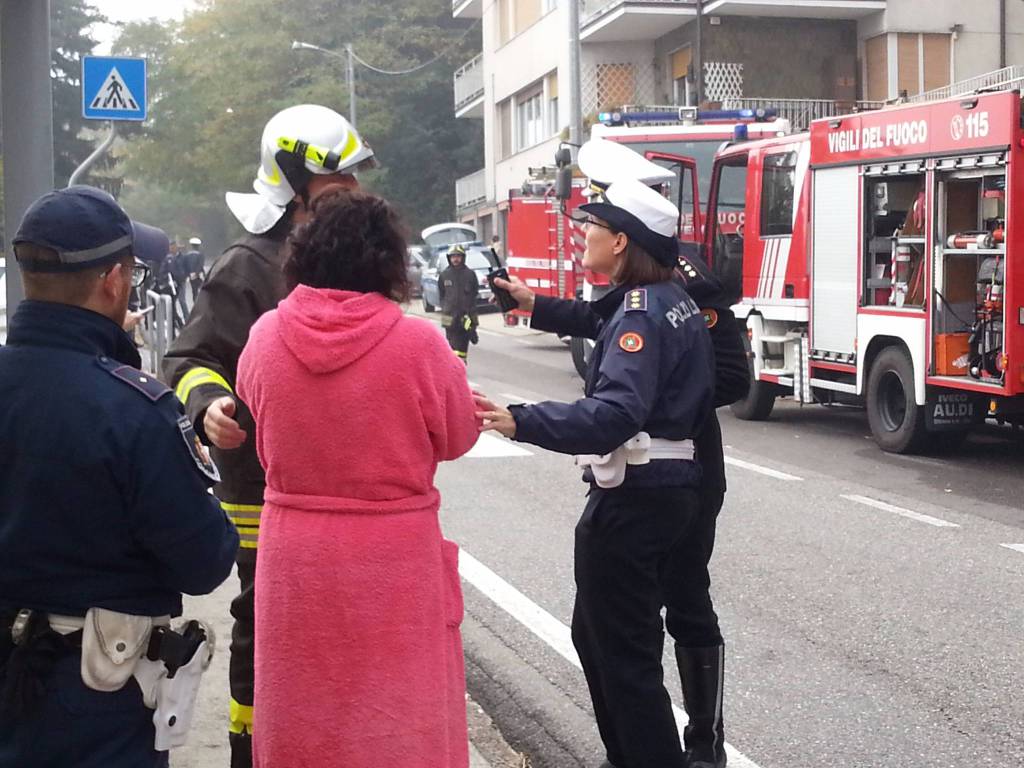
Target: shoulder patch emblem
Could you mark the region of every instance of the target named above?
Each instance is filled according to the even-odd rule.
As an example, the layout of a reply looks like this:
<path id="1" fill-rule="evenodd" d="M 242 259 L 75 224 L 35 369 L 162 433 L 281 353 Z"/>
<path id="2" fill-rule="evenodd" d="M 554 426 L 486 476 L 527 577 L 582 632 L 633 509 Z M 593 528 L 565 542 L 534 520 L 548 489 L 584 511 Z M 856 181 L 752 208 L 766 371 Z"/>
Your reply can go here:
<path id="1" fill-rule="evenodd" d="M 717 324 L 719 318 L 716 310 L 712 309 L 704 309 L 702 312 L 703 317 L 708 329 L 714 328 Z"/>
<path id="2" fill-rule="evenodd" d="M 113 376 L 140 392 L 154 402 L 173 391 L 152 375 L 143 372 L 128 365 L 119 365 L 112 368 L 101 359 L 99 364 Z"/>
<path id="3" fill-rule="evenodd" d="M 221 478 L 219 471 L 211 457 L 208 448 L 202 444 L 190 419 L 186 416 L 182 416 L 178 420 L 177 424 L 190 454 L 201 472 L 208 478 L 214 482 L 220 482 Z"/>
<path id="4" fill-rule="evenodd" d="M 625 296 L 624 309 L 625 312 L 636 311 L 646 311 L 647 307 L 647 296 L 646 289 L 639 288 L 627 292 Z"/>
<path id="5" fill-rule="evenodd" d="M 619 347 L 626 352 L 633 353 L 641 351 L 644 347 L 644 340 L 642 336 L 635 332 L 627 332 L 622 335 L 619 340 Z"/>

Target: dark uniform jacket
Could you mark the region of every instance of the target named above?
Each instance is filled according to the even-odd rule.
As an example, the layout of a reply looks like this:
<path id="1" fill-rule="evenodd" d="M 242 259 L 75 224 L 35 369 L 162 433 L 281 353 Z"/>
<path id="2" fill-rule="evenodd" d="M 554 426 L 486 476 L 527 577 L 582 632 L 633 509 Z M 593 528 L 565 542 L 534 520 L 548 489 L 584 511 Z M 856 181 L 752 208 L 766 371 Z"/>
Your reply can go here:
<path id="1" fill-rule="evenodd" d="M 715 356 L 715 408 L 728 405 L 745 397 L 749 387 L 749 371 L 746 353 L 735 318 L 720 283 L 703 261 L 692 256 L 680 256 L 676 277 L 700 308 L 709 329 Z M 600 317 L 591 304 L 538 296 L 530 323 L 535 329 L 586 338 L 596 338 L 600 328 Z M 726 489 L 725 471 L 720 426 L 716 415 L 712 411 L 696 440 L 697 455 L 703 471 L 703 487 L 713 493 L 723 494 Z"/>
<path id="2" fill-rule="evenodd" d="M 165 356 L 163 364 L 163 378 L 175 391 L 204 441 L 208 442 L 202 427 L 206 409 L 215 400 L 226 395 L 234 395 L 238 359 L 247 341 L 250 328 L 261 315 L 274 308 L 287 293 L 282 272 L 286 228 L 277 236 L 246 236 L 229 247 L 218 260 L 200 291 L 188 322 Z M 249 409 L 236 397 L 237 410 L 234 418 L 248 435 L 245 443 L 237 449 L 224 451 L 211 447 L 214 458 L 221 470 L 222 480 L 214 490 L 225 510 L 241 529 L 243 550 L 254 550 L 257 544 L 260 511 L 263 503 L 265 476 L 256 452 L 255 425 Z"/>
<path id="3" fill-rule="evenodd" d="M 0 608 L 7 610 L 27 608 L 80 617 L 92 606 L 140 615 L 181 614 L 181 593 L 202 594 L 212 591 L 231 573 L 239 536 L 208 491 L 213 470 L 195 442 L 195 435 L 172 391 L 152 377 L 139 372 L 140 357 L 128 335 L 111 320 L 90 311 L 68 305 L 23 301 L 12 319 L 7 346 L 0 349 Z"/>
<path id="4" fill-rule="evenodd" d="M 597 338 L 586 376 L 584 399 L 572 404 L 548 402 L 530 406 L 511 406 L 517 425 L 515 439 L 559 452 L 574 454 L 604 454 L 612 451 L 642 430 L 654 437 L 677 441 L 696 437 L 713 407 L 714 360 L 710 338 L 700 310 L 677 281 L 669 281 L 638 288 L 620 286 L 593 304 L 537 297 L 534 318 L 539 308 L 544 327 L 565 334 Z M 681 460 L 662 460 L 627 468 L 623 487 L 653 487 L 682 486 L 695 487 L 701 478 L 698 464 Z"/>
<path id="5" fill-rule="evenodd" d="M 476 315 L 476 305 L 480 283 L 477 274 L 464 264 L 460 267 L 449 266 L 441 273 L 438 279 L 439 296 L 441 303 L 441 310 L 443 315 L 455 319 L 461 316 L 468 315 L 475 319 Z"/>

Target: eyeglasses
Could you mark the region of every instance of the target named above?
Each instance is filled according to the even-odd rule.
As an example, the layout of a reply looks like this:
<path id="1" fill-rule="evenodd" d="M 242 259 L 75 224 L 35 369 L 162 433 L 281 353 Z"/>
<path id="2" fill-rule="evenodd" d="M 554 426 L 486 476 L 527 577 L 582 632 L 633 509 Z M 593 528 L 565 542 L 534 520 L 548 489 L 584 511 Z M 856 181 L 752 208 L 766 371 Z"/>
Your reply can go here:
<path id="1" fill-rule="evenodd" d="M 144 284 L 150 273 L 150 268 L 147 264 L 137 261 L 131 266 L 131 275 L 130 279 L 132 288 L 139 288 Z M 107 276 L 113 268 L 112 266 L 110 269 L 106 270 L 98 275 L 101 279 Z"/>

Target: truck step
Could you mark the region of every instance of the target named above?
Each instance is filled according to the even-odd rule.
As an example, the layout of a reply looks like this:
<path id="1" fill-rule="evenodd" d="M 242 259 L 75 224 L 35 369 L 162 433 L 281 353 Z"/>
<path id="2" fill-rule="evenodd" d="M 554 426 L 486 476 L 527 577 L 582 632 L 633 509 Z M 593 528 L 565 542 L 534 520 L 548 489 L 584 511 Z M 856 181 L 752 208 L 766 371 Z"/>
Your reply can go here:
<path id="1" fill-rule="evenodd" d="M 759 340 L 763 343 L 787 343 L 799 341 L 799 337 L 795 336 L 761 336 Z"/>

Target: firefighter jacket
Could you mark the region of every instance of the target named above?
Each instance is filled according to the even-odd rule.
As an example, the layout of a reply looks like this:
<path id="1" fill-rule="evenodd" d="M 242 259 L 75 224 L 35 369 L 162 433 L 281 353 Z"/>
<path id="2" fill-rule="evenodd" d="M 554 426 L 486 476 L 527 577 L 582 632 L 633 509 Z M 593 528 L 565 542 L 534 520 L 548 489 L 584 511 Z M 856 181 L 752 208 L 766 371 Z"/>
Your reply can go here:
<path id="1" fill-rule="evenodd" d="M 694 256 L 680 256 L 676 279 L 698 305 L 709 329 L 715 356 L 715 408 L 725 406 L 744 398 L 749 388 L 749 367 L 745 348 L 735 319 L 720 283 L 703 261 Z M 595 304 L 537 296 L 530 324 L 536 329 L 584 338 L 597 339 L 602 318 L 595 310 Z M 726 489 L 725 469 L 720 425 L 713 411 L 695 440 L 697 456 L 701 464 L 703 488 L 714 493 L 724 493 Z"/>
<path id="2" fill-rule="evenodd" d="M 464 264 L 460 267 L 450 266 L 439 275 L 438 284 L 443 321 L 454 320 L 466 315 L 471 316 L 475 325 L 476 319 L 476 307 L 480 283 L 477 274 Z"/>
<path id="3" fill-rule="evenodd" d="M 175 391 L 204 441 L 208 443 L 202 426 L 207 406 L 224 395 L 233 395 L 237 406 L 235 418 L 248 437 L 240 448 L 224 451 L 210 447 L 223 478 L 214 490 L 224 509 L 239 528 L 243 550 L 254 550 L 257 545 L 265 482 L 264 472 L 256 453 L 255 426 L 250 410 L 235 394 L 238 359 L 247 341 L 250 328 L 261 315 L 274 308 L 286 294 L 282 268 L 285 255 L 284 243 L 288 228 L 282 228 L 279 235 L 246 236 L 229 247 L 218 260 L 200 291 L 188 322 L 165 356 L 163 364 L 163 378 Z"/>
<path id="4" fill-rule="evenodd" d="M 671 280 L 639 287 L 620 286 L 590 305 L 574 301 L 538 298 L 542 316 L 546 312 L 562 332 L 597 338 L 588 368 L 583 399 L 571 404 L 547 402 L 529 406 L 509 406 L 516 421 L 515 439 L 558 452 L 576 454 L 607 454 L 643 430 L 652 437 L 678 441 L 696 438 L 713 408 L 714 362 L 711 340 L 699 309 L 677 280 Z M 670 459 L 627 468 L 623 487 L 699 487 L 700 467 L 693 461 Z"/>
<path id="5" fill-rule="evenodd" d="M 216 473 L 173 393 L 159 381 L 139 371 L 140 357 L 128 335 L 112 320 L 80 307 L 36 301 L 23 301 L 12 318 L 7 346 L 0 348 L 0 512 L 0 610 L 29 609 L 82 617 L 91 606 L 145 616 L 181 614 L 181 593 L 204 594 L 213 591 L 230 573 L 238 546 L 238 535 L 208 492 Z"/>

